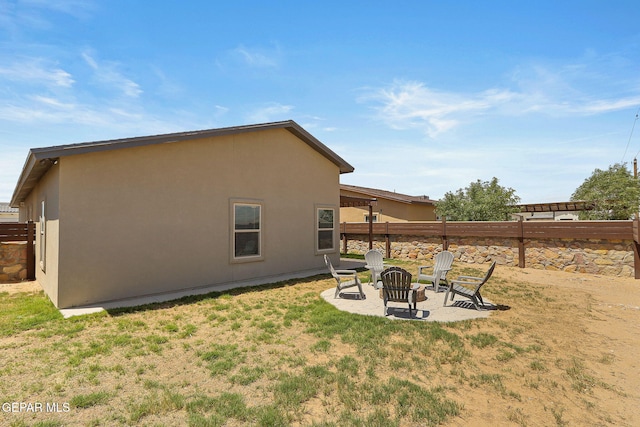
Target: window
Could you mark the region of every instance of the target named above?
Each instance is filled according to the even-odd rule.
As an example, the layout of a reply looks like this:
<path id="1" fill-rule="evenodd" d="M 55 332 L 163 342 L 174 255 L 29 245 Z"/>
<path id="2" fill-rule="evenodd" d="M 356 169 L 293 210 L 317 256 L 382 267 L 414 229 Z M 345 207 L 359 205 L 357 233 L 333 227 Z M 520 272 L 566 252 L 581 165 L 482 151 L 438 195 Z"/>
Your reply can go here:
<path id="1" fill-rule="evenodd" d="M 40 224 L 40 248 L 39 253 L 40 257 L 40 261 L 39 263 L 42 270 L 45 271 L 46 265 L 46 225 L 45 206 L 45 202 L 43 199 L 41 202 L 41 211 L 39 220 Z"/>
<path id="2" fill-rule="evenodd" d="M 261 217 L 262 205 L 253 203 L 233 203 L 233 259 L 253 259 L 261 257 Z"/>
<path id="3" fill-rule="evenodd" d="M 317 251 L 330 251 L 334 249 L 335 211 L 333 208 L 317 208 Z"/>
<path id="4" fill-rule="evenodd" d="M 373 214 L 372 217 L 372 222 L 378 222 L 378 214 Z M 366 214 L 364 216 L 364 222 L 369 222 L 369 216 L 370 215 Z"/>

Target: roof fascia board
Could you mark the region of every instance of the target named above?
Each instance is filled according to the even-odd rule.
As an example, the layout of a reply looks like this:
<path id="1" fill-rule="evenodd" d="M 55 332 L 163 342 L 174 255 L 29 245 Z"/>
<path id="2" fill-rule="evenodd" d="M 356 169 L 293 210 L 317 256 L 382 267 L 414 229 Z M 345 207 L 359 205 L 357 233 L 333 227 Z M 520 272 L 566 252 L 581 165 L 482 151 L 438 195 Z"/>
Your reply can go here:
<path id="1" fill-rule="evenodd" d="M 415 204 L 434 205 L 433 201 L 429 200 L 423 200 L 425 201 L 417 200 L 409 200 L 399 197 L 395 197 L 388 194 L 388 192 L 381 193 L 373 192 L 368 192 L 364 190 L 349 188 L 345 188 L 342 190 L 352 192 L 370 197 L 374 197 L 380 199 L 385 199 L 401 203 L 408 204 Z"/>
<path id="2" fill-rule="evenodd" d="M 308 132 L 296 123 L 290 120 L 290 126 L 284 127 L 290 132 L 300 139 L 304 141 L 313 148 L 322 154 L 340 168 L 340 173 L 349 173 L 354 171 L 354 167 L 351 165 Z"/>
<path id="3" fill-rule="evenodd" d="M 13 194 L 10 202 L 10 206 L 15 208 L 20 206 L 20 202 L 24 200 L 24 197 L 20 197 L 20 193 L 28 179 L 32 176 L 32 172 L 37 161 L 36 156 L 31 149 L 26 160 L 17 184 Z"/>
<path id="4" fill-rule="evenodd" d="M 203 138 L 228 135 L 283 127 L 288 122 L 278 122 L 261 125 L 241 126 L 216 129 L 175 133 L 119 139 L 64 145 L 32 149 L 31 151 L 36 154 L 48 158 L 53 158 L 118 149 L 127 148 L 166 143 L 173 143 L 191 139 Z"/>
<path id="5" fill-rule="evenodd" d="M 410 201 L 399 198 L 392 197 L 385 195 L 369 193 L 362 192 L 358 192 L 356 193 L 371 197 L 375 197 L 379 199 L 385 199 L 401 203 L 407 204 L 411 204 L 411 202 Z M 348 190 L 351 191 L 353 190 Z"/>

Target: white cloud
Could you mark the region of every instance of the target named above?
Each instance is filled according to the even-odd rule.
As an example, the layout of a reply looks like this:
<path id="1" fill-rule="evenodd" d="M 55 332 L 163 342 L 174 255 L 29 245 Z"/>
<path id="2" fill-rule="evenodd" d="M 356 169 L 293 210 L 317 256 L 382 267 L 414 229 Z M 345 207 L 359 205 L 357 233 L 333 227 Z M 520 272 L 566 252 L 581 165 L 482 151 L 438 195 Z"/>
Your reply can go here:
<path id="1" fill-rule="evenodd" d="M 0 120 L 5 120 L 13 123 L 34 124 L 38 125 L 64 123 L 80 125 L 101 126 L 107 126 L 110 124 L 122 123 L 122 118 L 116 120 L 113 116 L 102 110 L 97 110 L 89 106 L 66 102 L 50 97 L 36 95 L 11 103 L 0 105 Z"/>
<path id="2" fill-rule="evenodd" d="M 236 47 L 233 51 L 234 56 L 238 57 L 247 65 L 253 68 L 276 68 L 279 64 L 281 53 L 278 47 L 271 49 L 249 48 L 242 45 Z"/>
<path id="3" fill-rule="evenodd" d="M 640 104 L 640 95 L 636 96 L 633 96 L 621 99 L 603 100 L 598 100 L 590 102 L 582 106 L 578 106 L 575 110 L 579 112 L 581 111 L 590 114 L 596 114 L 626 109 L 636 107 Z"/>
<path id="4" fill-rule="evenodd" d="M 366 90 L 358 101 L 372 105 L 376 113 L 375 117 L 393 129 L 420 129 L 433 139 L 445 133 L 479 118 L 491 115 L 505 118 L 533 114 L 557 117 L 583 117 L 632 108 L 640 104 L 640 82 L 637 78 L 625 85 L 590 70 L 588 64 L 573 64 L 554 68 L 537 64 L 516 68 L 510 76 L 510 80 L 503 83 L 505 88 L 492 87 L 473 93 L 437 90 L 429 87 L 423 82 L 397 80 L 385 87 Z"/>
<path id="5" fill-rule="evenodd" d="M 22 0 L 21 2 L 24 6 L 58 12 L 66 14 L 74 17 L 83 19 L 90 16 L 94 9 L 94 2 L 89 0 Z"/>
<path id="6" fill-rule="evenodd" d="M 97 80 L 102 84 L 110 88 L 114 88 L 126 96 L 132 98 L 137 98 L 143 91 L 137 83 L 125 77 L 117 70 L 118 64 L 111 62 L 99 63 L 89 53 L 85 52 L 81 54 L 85 61 L 94 71 Z"/>
<path id="7" fill-rule="evenodd" d="M 270 103 L 257 109 L 249 114 L 246 119 L 250 123 L 262 123 L 283 120 L 287 120 L 290 118 L 289 114 L 294 108 L 293 106 L 276 103 Z"/>
<path id="8" fill-rule="evenodd" d="M 62 69 L 51 65 L 45 59 L 28 58 L 21 61 L 17 61 L 5 66 L 0 66 L 0 78 L 4 78 L 16 82 L 23 82 L 39 84 L 51 87 L 71 87 L 75 82 L 71 74 Z"/>
<path id="9" fill-rule="evenodd" d="M 360 98 L 360 101 L 372 101 L 377 104 L 376 109 L 378 118 L 394 129 L 422 128 L 432 138 L 459 125 L 465 116 L 478 114 L 510 101 L 515 95 L 509 92 L 493 89 L 474 95 L 434 90 L 420 82 L 410 81 L 396 81 L 390 87 L 378 89 Z"/>
<path id="10" fill-rule="evenodd" d="M 57 13 L 61 13 L 80 20 L 86 20 L 91 18 L 95 9 L 95 2 L 91 0 L 28 0 L 12 1 L 0 0 L 0 29 L 14 37 L 23 34 L 31 29 L 48 30 L 54 27 L 54 18 L 51 16 Z"/>
<path id="11" fill-rule="evenodd" d="M 230 110 L 228 109 L 230 108 L 218 105 L 216 105 L 214 106 L 216 116 L 217 115 L 221 115 L 225 114 Z"/>

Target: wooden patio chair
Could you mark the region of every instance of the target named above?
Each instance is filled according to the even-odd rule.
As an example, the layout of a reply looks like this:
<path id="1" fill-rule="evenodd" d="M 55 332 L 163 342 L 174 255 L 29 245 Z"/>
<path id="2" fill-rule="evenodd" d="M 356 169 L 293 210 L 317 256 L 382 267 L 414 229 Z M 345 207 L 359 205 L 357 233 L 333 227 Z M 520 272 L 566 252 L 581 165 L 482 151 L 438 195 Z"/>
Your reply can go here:
<path id="1" fill-rule="evenodd" d="M 478 303 L 479 303 L 484 307 L 484 303 L 480 291 L 481 287 L 488 281 L 492 274 L 496 265 L 496 261 L 494 261 L 487 272 L 484 277 L 461 276 L 456 280 L 452 280 L 450 283 L 444 298 L 443 306 L 446 306 L 447 297 L 451 292 L 451 301 L 453 301 L 455 295 L 463 296 L 471 300 L 477 310 L 480 310 Z"/>
<path id="2" fill-rule="evenodd" d="M 409 307 L 409 316 L 412 317 L 412 310 L 416 310 L 417 298 L 417 291 L 420 285 L 412 283 L 412 275 L 404 269 L 397 267 L 390 267 L 381 273 L 382 288 L 384 304 L 384 316 L 388 315 L 387 302 L 399 302 L 408 303 Z"/>
<path id="3" fill-rule="evenodd" d="M 381 273 L 386 267 L 384 263 L 383 256 L 379 251 L 375 250 L 370 250 L 365 253 L 365 261 L 366 263 L 365 268 L 369 269 L 370 273 L 370 279 L 369 284 L 373 283 L 373 285 L 376 289 L 378 287 L 378 283 L 379 277 Z"/>
<path id="4" fill-rule="evenodd" d="M 446 251 L 442 251 L 435 256 L 434 260 L 435 262 L 433 266 L 419 266 L 416 281 L 424 280 L 432 283 L 435 292 L 439 292 L 441 286 L 448 286 L 447 274 L 451 269 L 454 258 L 453 253 Z M 435 280 L 437 276 L 439 280 Z"/>
<path id="5" fill-rule="evenodd" d="M 359 292 L 360 299 L 366 299 L 362 289 L 361 283 L 355 270 L 335 270 L 328 256 L 325 253 L 324 257 L 325 263 L 330 271 L 337 284 L 334 296 L 334 298 L 337 298 L 342 290 L 353 287 L 357 287 Z"/>

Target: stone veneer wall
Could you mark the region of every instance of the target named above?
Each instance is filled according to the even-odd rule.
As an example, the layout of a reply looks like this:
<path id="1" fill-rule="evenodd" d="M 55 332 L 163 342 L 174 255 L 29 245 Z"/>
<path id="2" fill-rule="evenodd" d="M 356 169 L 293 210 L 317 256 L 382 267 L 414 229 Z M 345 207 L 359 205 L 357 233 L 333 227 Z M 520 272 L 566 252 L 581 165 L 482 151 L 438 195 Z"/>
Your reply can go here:
<path id="1" fill-rule="evenodd" d="M 0 283 L 5 283 L 18 282 L 27 279 L 27 244 L 23 242 L 2 242 L 0 245 Z"/>
<path id="2" fill-rule="evenodd" d="M 526 239 L 525 244 L 525 266 L 531 268 L 606 275 L 610 276 L 635 277 L 633 245 L 632 241 L 557 239 L 532 240 Z M 454 255 L 454 259 L 458 262 L 478 264 L 496 261 L 499 265 L 518 266 L 518 239 L 470 238 L 449 238 L 449 249 Z M 391 242 L 391 258 L 415 260 L 430 260 L 443 249 L 441 239 L 436 237 L 408 236 L 395 236 Z M 355 236 L 358 240 L 348 240 L 348 253 L 364 254 L 369 248 L 368 236 Z M 386 249 L 385 240 L 374 241 L 374 248 L 385 254 Z"/>

